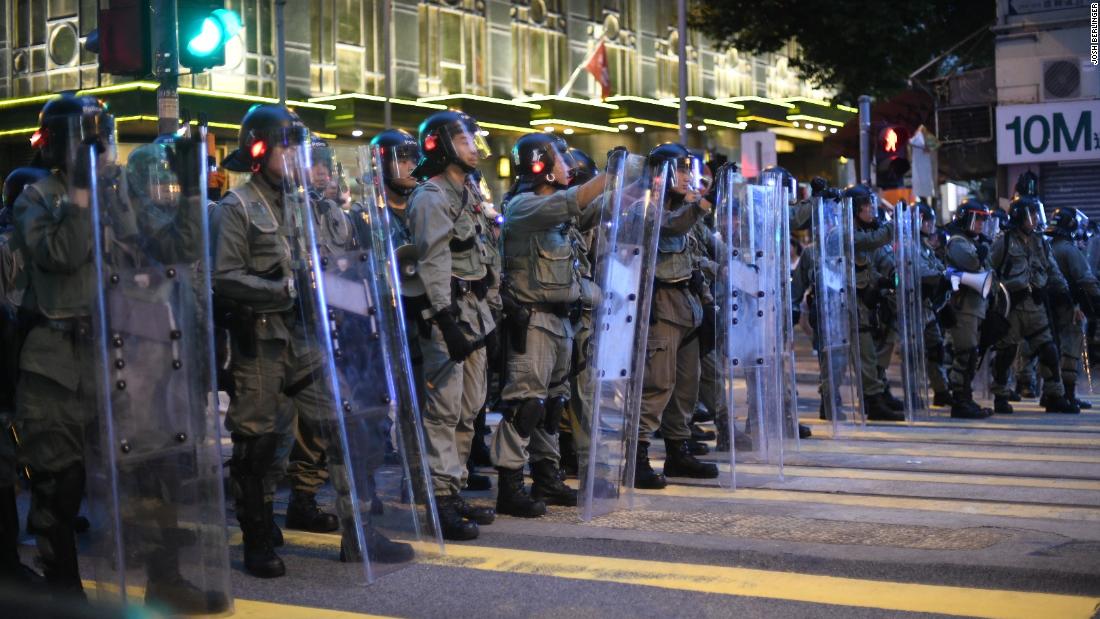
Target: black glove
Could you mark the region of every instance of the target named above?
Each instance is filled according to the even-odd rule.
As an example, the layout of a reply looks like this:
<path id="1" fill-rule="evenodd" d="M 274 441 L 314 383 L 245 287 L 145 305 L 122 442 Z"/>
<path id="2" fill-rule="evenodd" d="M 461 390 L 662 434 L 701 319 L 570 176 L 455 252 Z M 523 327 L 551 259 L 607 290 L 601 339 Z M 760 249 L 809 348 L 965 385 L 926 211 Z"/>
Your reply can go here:
<path id="1" fill-rule="evenodd" d="M 977 257 L 980 262 L 984 263 L 989 256 L 990 248 L 987 244 L 983 243 L 979 243 L 975 245 Z"/>
<path id="2" fill-rule="evenodd" d="M 824 177 L 814 176 L 810 182 L 811 192 L 812 195 L 824 195 L 823 193 L 828 187 L 828 182 Z"/>
<path id="3" fill-rule="evenodd" d="M 167 156 L 170 169 L 176 176 L 180 186 L 181 193 L 188 198 L 201 194 L 204 188 L 200 187 L 200 167 L 206 163 L 198 160 L 198 144 L 195 140 L 184 138 L 176 141 L 171 148 L 167 149 Z"/>
<path id="4" fill-rule="evenodd" d="M 435 314 L 434 322 L 439 329 L 446 345 L 450 359 L 457 363 L 462 362 L 474 351 L 474 347 L 456 321 L 457 310 L 451 308 Z"/>
<path id="5" fill-rule="evenodd" d="M 81 143 L 77 148 L 72 161 L 72 168 L 69 172 L 69 180 L 73 187 L 79 189 L 89 189 L 91 184 L 91 157 L 92 147 Z"/>

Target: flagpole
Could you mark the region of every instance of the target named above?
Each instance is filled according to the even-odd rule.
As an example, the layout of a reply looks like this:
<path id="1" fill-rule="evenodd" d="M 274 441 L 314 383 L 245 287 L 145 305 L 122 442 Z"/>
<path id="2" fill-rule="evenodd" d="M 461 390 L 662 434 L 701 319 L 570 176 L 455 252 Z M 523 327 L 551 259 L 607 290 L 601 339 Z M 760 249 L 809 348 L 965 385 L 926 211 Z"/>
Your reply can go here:
<path id="1" fill-rule="evenodd" d="M 595 55 L 601 43 L 605 42 L 605 37 L 601 36 L 588 54 L 574 70 L 564 86 L 558 91 L 558 96 L 566 96 L 573 86 L 576 80 L 586 67 Z"/>

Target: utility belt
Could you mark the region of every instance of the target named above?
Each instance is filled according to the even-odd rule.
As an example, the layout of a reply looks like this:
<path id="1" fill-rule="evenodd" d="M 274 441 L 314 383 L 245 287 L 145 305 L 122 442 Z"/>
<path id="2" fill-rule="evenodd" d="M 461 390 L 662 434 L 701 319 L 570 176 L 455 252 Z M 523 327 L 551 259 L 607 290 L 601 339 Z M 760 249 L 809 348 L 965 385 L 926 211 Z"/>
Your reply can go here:
<path id="1" fill-rule="evenodd" d="M 467 239 L 463 240 L 452 238 L 449 242 L 449 249 L 453 252 L 462 252 L 471 250 L 476 246 L 477 240 L 477 236 L 475 235 Z"/>
<path id="2" fill-rule="evenodd" d="M 532 312 L 536 312 L 552 314 L 560 318 L 569 318 L 572 309 L 576 304 L 572 303 L 561 302 L 557 303 L 536 303 L 522 304 Z"/>
<path id="3" fill-rule="evenodd" d="M 691 278 L 681 280 L 672 282 L 660 280 L 655 280 L 655 288 L 660 289 L 682 289 L 686 290 L 691 288 Z"/>
<path id="4" fill-rule="evenodd" d="M 491 274 L 487 274 L 484 278 L 477 280 L 466 280 L 452 276 L 451 281 L 451 287 L 452 299 L 456 300 L 461 297 L 466 295 L 472 293 L 480 300 L 484 300 L 487 296 L 491 280 Z"/>
<path id="5" fill-rule="evenodd" d="M 1046 302 L 1046 295 L 1045 291 L 1039 288 L 1029 287 L 1009 292 L 1009 298 L 1012 306 L 1014 307 L 1021 303 L 1028 298 L 1032 298 L 1037 304 L 1041 305 Z"/>
<path id="6" fill-rule="evenodd" d="M 32 319 L 31 326 L 41 326 L 81 338 L 90 338 L 93 333 L 92 317 L 85 316 L 57 319 L 52 319 L 40 314 L 36 314 Z"/>

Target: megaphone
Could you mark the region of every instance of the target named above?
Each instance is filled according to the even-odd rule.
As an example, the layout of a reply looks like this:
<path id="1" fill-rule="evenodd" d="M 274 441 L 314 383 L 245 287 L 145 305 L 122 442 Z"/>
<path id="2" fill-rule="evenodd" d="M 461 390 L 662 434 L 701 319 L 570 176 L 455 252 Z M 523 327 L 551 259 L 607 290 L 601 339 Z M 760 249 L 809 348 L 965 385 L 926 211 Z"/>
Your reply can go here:
<path id="1" fill-rule="evenodd" d="M 400 279 L 400 291 L 402 296 L 412 298 L 426 295 L 426 289 L 418 275 L 418 250 L 413 244 L 406 244 L 394 249 L 398 270 L 398 275 Z"/>
<path id="2" fill-rule="evenodd" d="M 992 271 L 984 271 L 975 273 L 960 271 L 948 268 L 946 274 L 951 283 L 953 291 L 957 291 L 961 285 L 971 288 L 979 292 L 983 299 L 989 296 L 993 283 Z"/>

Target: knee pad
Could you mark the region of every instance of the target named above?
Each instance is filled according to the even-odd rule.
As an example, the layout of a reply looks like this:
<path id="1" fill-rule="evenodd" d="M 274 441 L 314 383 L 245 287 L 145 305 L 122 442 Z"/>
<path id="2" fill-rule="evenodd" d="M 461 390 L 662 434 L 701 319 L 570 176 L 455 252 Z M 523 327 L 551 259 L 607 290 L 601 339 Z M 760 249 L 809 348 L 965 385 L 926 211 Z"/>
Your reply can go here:
<path id="1" fill-rule="evenodd" d="M 553 435 L 557 435 L 561 423 L 565 408 L 569 401 L 568 397 L 564 396 L 555 396 L 547 400 L 545 406 L 545 412 L 544 427 L 547 433 Z"/>
<path id="2" fill-rule="evenodd" d="M 1054 372 L 1057 372 L 1059 367 L 1059 354 L 1056 348 L 1052 342 L 1047 342 L 1039 348 L 1036 355 L 1040 363 Z"/>
<path id="3" fill-rule="evenodd" d="M 505 420 L 512 424 L 522 438 L 527 439 L 538 425 L 544 421 L 546 412 L 546 404 L 542 398 L 530 398 L 522 400 L 510 402 L 503 414 Z"/>

